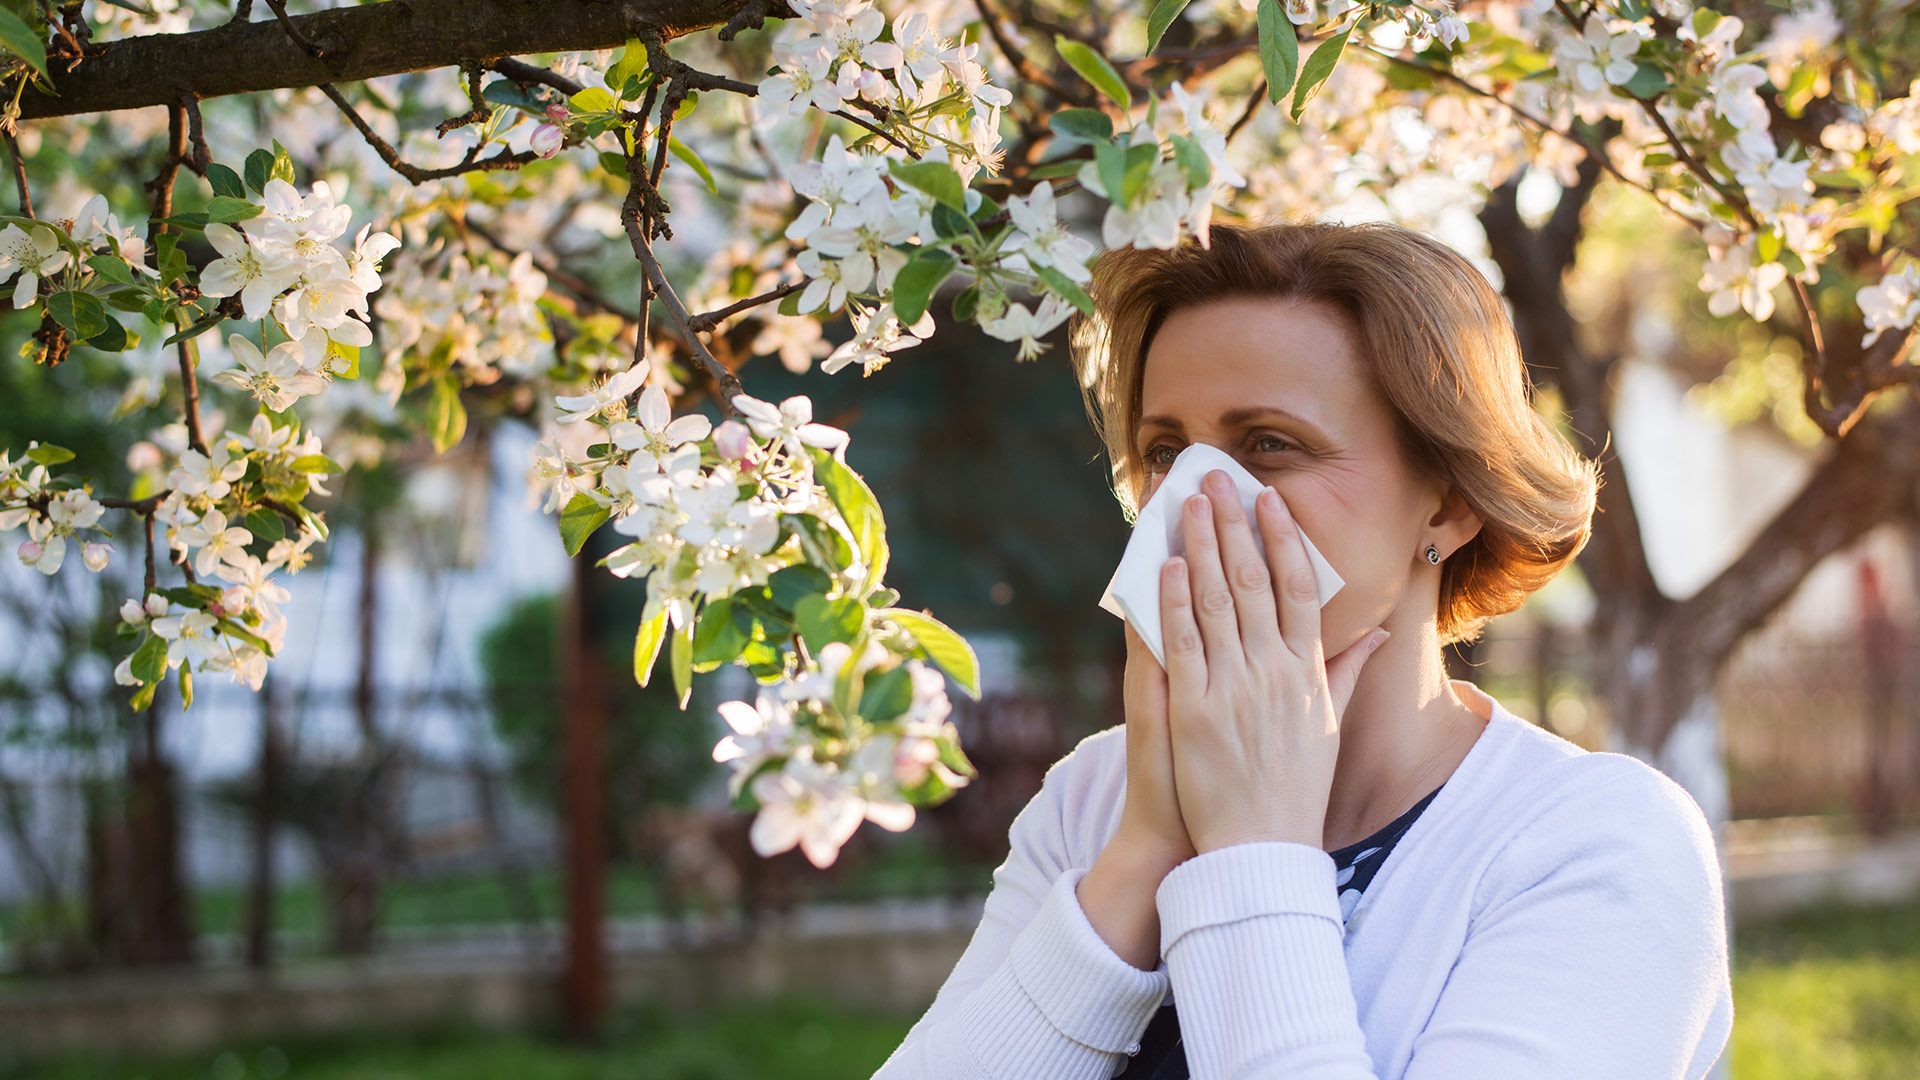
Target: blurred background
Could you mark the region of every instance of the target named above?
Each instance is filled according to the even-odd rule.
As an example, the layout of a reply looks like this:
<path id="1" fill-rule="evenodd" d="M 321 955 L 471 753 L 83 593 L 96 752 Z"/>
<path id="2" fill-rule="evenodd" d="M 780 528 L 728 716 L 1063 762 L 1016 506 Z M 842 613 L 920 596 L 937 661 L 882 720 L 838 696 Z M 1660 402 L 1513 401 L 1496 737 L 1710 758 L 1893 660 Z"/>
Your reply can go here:
<path id="1" fill-rule="evenodd" d="M 105 574 L 47 577 L 0 557 L 0 1080 L 13 1078 L 806 1080 L 870 1076 L 929 1003 L 971 935 L 1013 819 L 1051 765 L 1087 735 L 1121 722 L 1122 627 L 1096 604 L 1128 538 L 1061 339 L 1034 364 L 960 325 L 872 373 L 794 374 L 763 354 L 740 371 L 754 397 L 812 396 L 816 418 L 852 432 L 847 458 L 879 495 L 894 552 L 886 582 L 966 635 L 982 660 L 982 700 L 953 691 L 954 719 L 979 777 L 900 835 L 865 824 L 825 871 L 794 851 L 767 860 L 751 852 L 747 816 L 727 810 L 715 704 L 754 692 L 743 669 L 699 675 L 687 710 L 625 676 L 644 590 L 565 556 L 553 519 L 526 500 L 533 427 L 478 410 L 459 446 L 352 467 L 323 504 L 335 535 L 291 581 L 287 646 L 260 693 L 204 678 L 190 712 L 172 695 L 130 721 L 113 684 L 115 608 L 134 588 L 126 558 Z M 1551 170 L 1530 168 L 1479 211 L 1443 192 L 1392 207 L 1362 196 L 1322 208 L 1327 219 L 1412 221 L 1469 254 L 1514 303 L 1524 333 L 1561 318 L 1604 392 L 1605 440 L 1570 434 L 1632 497 L 1601 524 L 1643 556 L 1648 586 L 1633 598 L 1585 559 L 1447 661 L 1519 715 L 1591 750 L 1617 749 L 1643 734 L 1641 704 L 1620 697 L 1622 669 L 1675 664 L 1694 642 L 1668 606 L 1699 596 L 1768 598 L 1711 679 L 1662 755 L 1718 826 L 1733 931 L 1737 1023 L 1728 1059 L 1740 1080 L 1920 1076 L 1920 546 L 1912 515 L 1912 445 L 1913 405 L 1892 394 L 1843 451 L 1805 419 L 1795 340 L 1753 320 L 1712 317 L 1696 284 L 1705 249 L 1635 194 L 1581 180 L 1585 232 L 1550 312 L 1511 286 L 1516 257 L 1567 197 Z M 79 355 L 56 370 L 0 363 L 0 447 L 38 439 L 72 448 L 89 475 L 124 477 L 140 424 L 101 425 L 124 370 Z M 604 798 L 564 778 L 568 747 L 585 734 Z M 1797 534 L 1818 557 L 1788 571 L 1766 559 Z M 1537 370 L 1543 412 L 1567 411 L 1570 389 Z M 25 341 L 33 326 L 6 312 L 0 338 Z M 583 814 L 605 843 L 569 844 Z M 245 424 L 205 404 L 208 430 Z"/>
<path id="2" fill-rule="evenodd" d="M 742 669 L 700 675 L 688 710 L 621 675 L 642 590 L 595 572 L 578 579 L 550 520 L 527 505 L 522 476 L 534 433 L 513 422 L 477 429 L 450 455 L 349 473 L 335 491 L 335 540 L 294 580 L 287 650 L 262 693 L 208 679 L 189 713 L 166 697 L 144 725 L 124 730 L 103 690 L 110 639 L 93 598 L 0 560 L 0 950 L 0 1075 L 62 1077 L 851 1077 L 876 1069 L 926 1005 L 970 936 L 1012 820 L 1052 763 L 1086 735 L 1120 721 L 1121 626 L 1095 604 L 1128 538 L 1062 347 L 1018 365 L 1001 342 L 948 334 L 864 378 L 793 374 L 758 360 L 746 374 L 758 397 L 812 394 L 817 417 L 853 433 L 848 457 L 881 497 L 895 548 L 889 583 L 966 634 L 981 655 L 984 699 L 951 696 L 977 779 L 902 835 L 864 825 L 831 868 L 816 870 L 796 851 L 762 860 L 746 844 L 747 816 L 726 810 L 714 703 L 752 693 Z M 1920 641 L 1915 629 L 1916 534 L 1898 523 L 1877 527 L 1821 562 L 1788 603 L 1742 645 L 1715 691 L 1729 820 L 1720 835 L 1737 943 L 1735 1070 L 1745 1076 L 1907 1076 L 1920 1046 Z M 1615 434 L 1654 572 L 1666 593 L 1683 597 L 1723 569 L 1808 478 L 1822 452 L 1769 379 L 1772 346 L 1640 315 L 1646 347 L 1617 365 Z M 1595 597 L 1575 569 L 1448 661 L 1515 712 L 1589 749 L 1607 746 L 1608 702 L 1596 697 L 1587 629 Z M 593 1039 L 569 1041 L 563 704 L 588 676 L 560 647 L 577 615 L 597 648 L 606 703 L 602 938 L 610 993 Z M 1608 256 L 1608 244 L 1644 225 L 1623 209 L 1593 234 L 1581 290 L 1600 297 L 1649 264 Z M 60 427 L 61 403 L 2 366 L 0 394 L 34 405 L 0 423 Z M 49 437 L 100 460 L 125 449 L 79 417 Z M 1733 362 L 1676 364 L 1684 340 L 1707 340 Z M 591 582 L 589 603 L 571 607 L 575 580 Z"/>

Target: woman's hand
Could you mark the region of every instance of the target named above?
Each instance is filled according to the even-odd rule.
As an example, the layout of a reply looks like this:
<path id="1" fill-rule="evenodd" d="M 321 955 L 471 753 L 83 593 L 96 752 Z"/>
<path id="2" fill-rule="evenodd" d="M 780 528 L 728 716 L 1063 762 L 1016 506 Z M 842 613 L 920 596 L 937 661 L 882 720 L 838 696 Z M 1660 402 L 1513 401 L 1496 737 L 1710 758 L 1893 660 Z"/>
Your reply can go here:
<path id="1" fill-rule="evenodd" d="M 1168 727 L 1168 680 L 1166 672 L 1130 622 L 1123 622 L 1128 647 L 1123 688 L 1126 729 L 1127 778 L 1125 800 L 1116 839 L 1130 846 L 1151 865 L 1171 867 L 1197 854 L 1186 828 L 1176 795 L 1172 751 Z"/>
<path id="2" fill-rule="evenodd" d="M 1227 474 L 1216 469 L 1182 510 L 1187 557 L 1169 560 L 1162 578 L 1162 620 L 1174 782 L 1180 813 L 1197 852 L 1253 841 L 1289 841 L 1320 846 L 1339 744 L 1340 720 L 1366 658 L 1386 639 L 1379 629 L 1329 661 L 1322 656 L 1317 582 L 1295 523 L 1277 492 L 1268 489 L 1257 502 L 1258 524 L 1249 523 Z M 1251 528 L 1261 528 L 1267 554 L 1263 561 L 1253 542 Z"/>

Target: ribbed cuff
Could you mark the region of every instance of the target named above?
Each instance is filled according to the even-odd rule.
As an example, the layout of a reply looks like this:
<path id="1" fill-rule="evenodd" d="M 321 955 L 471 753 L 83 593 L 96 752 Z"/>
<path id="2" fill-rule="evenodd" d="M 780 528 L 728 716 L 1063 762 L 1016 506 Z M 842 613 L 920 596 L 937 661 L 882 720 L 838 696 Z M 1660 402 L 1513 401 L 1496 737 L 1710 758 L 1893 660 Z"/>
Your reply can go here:
<path id="1" fill-rule="evenodd" d="M 1155 894 L 1161 921 L 1161 955 L 1164 960 L 1181 937 L 1192 930 L 1262 915 L 1289 913 L 1324 916 L 1338 927 L 1342 924 L 1332 857 L 1315 846 L 1285 841 L 1266 841 L 1235 844 L 1197 855 L 1179 864 L 1163 878 Z"/>
<path id="2" fill-rule="evenodd" d="M 1020 986 L 1047 1021 L 1063 1035 L 1087 1046 L 1113 1054 L 1132 1050 L 1171 986 L 1164 962 L 1145 972 L 1119 957 L 1090 924 L 1077 898 L 1077 885 L 1089 868 L 1068 868 L 1056 880 L 1032 920 L 1017 935 L 1010 949 L 1010 967 Z"/>

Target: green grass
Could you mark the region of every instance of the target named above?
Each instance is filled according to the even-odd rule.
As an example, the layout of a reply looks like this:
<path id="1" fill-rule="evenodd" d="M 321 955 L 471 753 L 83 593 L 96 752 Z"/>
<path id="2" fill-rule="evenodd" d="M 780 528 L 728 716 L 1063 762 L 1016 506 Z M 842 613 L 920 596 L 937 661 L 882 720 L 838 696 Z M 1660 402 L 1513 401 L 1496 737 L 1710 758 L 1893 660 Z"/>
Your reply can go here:
<path id="1" fill-rule="evenodd" d="M 1774 922 L 1740 929 L 1735 943 L 1734 978 L 1736 1020 L 1731 1057 L 1737 1080 L 1911 1080 L 1920 1074 L 1920 900 L 1875 908 L 1828 904 Z"/>
<path id="2" fill-rule="evenodd" d="M 117 1060 L 78 1055 L 0 1071 L 3 1080 L 279 1080 L 844 1080 L 871 1075 L 906 1035 L 912 1020 L 848 1015 L 818 1002 L 787 997 L 759 1007 L 734 1010 L 700 1021 L 680 1020 L 656 1003 L 622 1014 L 600 1046 L 589 1048 L 569 1046 L 548 1033 L 504 1033 L 472 1029 L 445 1029 L 404 1037 L 371 1035 L 238 1046 L 215 1053 L 165 1059 Z"/>

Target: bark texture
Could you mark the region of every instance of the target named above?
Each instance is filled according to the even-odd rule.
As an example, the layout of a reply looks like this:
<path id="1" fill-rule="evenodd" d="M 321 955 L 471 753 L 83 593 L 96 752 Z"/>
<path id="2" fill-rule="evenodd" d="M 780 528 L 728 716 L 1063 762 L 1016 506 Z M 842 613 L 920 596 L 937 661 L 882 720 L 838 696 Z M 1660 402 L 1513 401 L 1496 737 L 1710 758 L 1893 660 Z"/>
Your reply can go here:
<path id="1" fill-rule="evenodd" d="M 748 0 L 390 0 L 291 17 L 292 26 L 321 50 L 313 56 L 274 18 L 226 24 L 190 33 L 143 36 L 105 43 L 103 51 L 80 62 L 72 71 L 50 73 L 57 97 L 30 88 L 20 99 L 23 120 L 178 104 L 183 96 L 210 97 L 343 82 L 534 53 L 619 47 L 641 27 L 657 29 L 664 41 L 728 22 Z"/>

